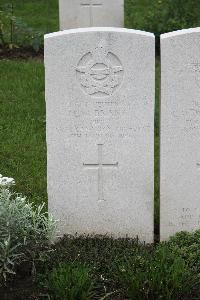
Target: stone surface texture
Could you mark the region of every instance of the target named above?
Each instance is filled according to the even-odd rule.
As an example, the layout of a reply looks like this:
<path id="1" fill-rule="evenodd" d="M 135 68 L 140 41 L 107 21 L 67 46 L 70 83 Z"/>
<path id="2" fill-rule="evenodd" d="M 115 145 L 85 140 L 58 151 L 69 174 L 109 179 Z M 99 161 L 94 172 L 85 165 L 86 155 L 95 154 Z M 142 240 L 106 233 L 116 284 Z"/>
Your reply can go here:
<path id="1" fill-rule="evenodd" d="M 60 26 L 60 30 L 90 27 L 124 27 L 124 0 L 59 0 L 59 6 Z"/>
<path id="2" fill-rule="evenodd" d="M 154 181 L 154 113 L 155 43 L 153 34 L 132 30 L 108 28 L 91 28 L 89 29 L 69 30 L 51 34 L 45 35 L 46 100 L 47 120 L 48 174 L 48 186 L 49 210 L 59 221 L 60 234 L 107 234 L 115 237 L 139 237 L 141 241 L 153 242 L 153 215 Z"/>
<path id="3" fill-rule="evenodd" d="M 161 106 L 161 239 L 165 240 L 177 232 L 184 231 L 192 231 L 200 227 L 200 27 L 195 29 L 183 30 L 162 35 L 161 38 L 162 83 Z"/>

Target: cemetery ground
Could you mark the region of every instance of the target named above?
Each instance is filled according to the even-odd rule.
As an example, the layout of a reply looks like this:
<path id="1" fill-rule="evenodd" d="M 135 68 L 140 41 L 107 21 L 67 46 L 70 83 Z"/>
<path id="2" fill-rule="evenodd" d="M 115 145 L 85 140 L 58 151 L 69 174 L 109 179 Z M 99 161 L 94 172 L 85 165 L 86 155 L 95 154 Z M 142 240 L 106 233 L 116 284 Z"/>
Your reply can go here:
<path id="1" fill-rule="evenodd" d="M 46 299 L 50 294 L 52 298 L 56 290 L 57 298 L 60 291 L 65 289 L 66 280 L 70 286 L 76 282 L 74 289 L 78 295 L 71 298 L 61 296 L 57 299 L 199 299 L 199 288 L 200 254 L 199 249 L 200 237 L 199 232 L 192 234 L 182 233 L 173 238 L 167 243 L 152 245 L 143 245 L 136 241 L 127 239 L 113 240 L 107 237 L 82 237 L 76 238 L 66 237 L 54 246 L 50 247 L 52 251 L 45 259 L 33 258 L 37 272 L 33 282 L 31 275 L 31 265 L 30 261 L 21 265 L 17 269 L 17 277 L 8 276 L 7 288 L 1 286 L 0 293 L 2 299 Z M 27 199 L 38 205 L 43 201 L 47 204 L 46 181 L 46 158 L 44 80 L 44 68 L 42 59 L 16 60 L 4 59 L 0 61 L 1 76 L 0 93 L 1 116 L 0 120 L 0 165 L 1 173 L 15 177 L 16 183 L 14 190 L 27 196 Z M 159 81 L 157 80 L 156 94 L 155 149 L 155 237 L 159 232 L 159 102 Z M 57 274 L 49 272 L 58 267 L 59 263 L 63 263 L 64 275 L 59 268 Z M 157 79 L 161 69 L 157 60 Z M 49 273 L 54 275 L 53 279 L 49 277 Z M 86 298 L 81 294 L 88 293 Z M 63 283 L 61 277 L 64 276 L 65 280 Z"/>
<path id="2" fill-rule="evenodd" d="M 0 299 L 19 300 L 61 299 L 72 300 L 100 299 L 123 300 L 127 299 L 142 300 L 154 300 L 159 299 L 174 300 L 181 299 L 185 300 L 194 299 L 200 299 L 200 232 L 190 233 L 180 233 L 165 243 L 158 243 L 159 235 L 159 98 L 160 90 L 159 75 L 160 71 L 159 60 L 157 60 L 157 72 L 155 123 L 155 245 L 148 245 L 140 244 L 138 240 L 122 239 L 114 240 L 105 236 L 85 237 L 73 237 L 67 236 L 54 245 L 48 246 L 39 240 L 37 248 L 32 243 L 27 250 L 29 254 L 27 261 L 19 260 L 17 264 L 13 266 L 5 259 L 9 258 L 1 241 L 1 236 L 5 223 L 0 222 Z M 44 212 L 47 207 L 46 172 L 45 111 L 44 88 L 44 68 L 41 54 L 32 59 L 28 58 L 29 54 L 25 55 L 25 59 L 10 59 L 10 54 L 0 61 L 0 154 L 0 173 L 15 178 L 17 184 L 11 189 L 24 195 L 37 206 L 45 202 Z M 28 25 L 44 32 L 58 30 L 57 15 L 57 3 L 53 0 L 48 0 L 52 4 L 47 6 L 47 1 L 15 0 L 16 8 L 16 16 L 25 19 Z M 8 262 L 8 267 L 15 271 L 16 275 L 6 271 L 7 280 L 6 285 L 2 265 L 6 266 Z M 140 0 L 138 4 L 138 11 L 145 8 Z M 23 56 L 21 48 L 16 55 L 12 51 L 12 56 Z M 21 221 L 20 216 L 15 215 L 14 219 Z"/>
<path id="3" fill-rule="evenodd" d="M 44 67 L 41 60 L 9 60 L 5 59 L 0 61 L 0 67 L 2 71 L 0 95 L 1 113 L 1 121 L 0 125 L 1 131 L 1 160 L 0 165 L 3 174 L 14 174 L 14 178 L 19 178 L 16 183 L 16 190 L 26 195 L 36 203 L 42 200 L 47 202 L 46 183 L 46 153 L 45 130 L 46 130 L 45 115 L 44 84 Z M 155 126 L 156 132 L 155 145 L 156 159 L 155 168 L 156 172 L 155 187 L 155 197 L 156 207 L 155 211 L 156 225 L 156 233 L 158 233 L 159 207 L 159 160 L 159 81 L 156 90 L 157 95 L 156 116 L 156 121 Z M 159 63 L 157 63 L 157 73 L 159 74 L 160 70 Z"/>

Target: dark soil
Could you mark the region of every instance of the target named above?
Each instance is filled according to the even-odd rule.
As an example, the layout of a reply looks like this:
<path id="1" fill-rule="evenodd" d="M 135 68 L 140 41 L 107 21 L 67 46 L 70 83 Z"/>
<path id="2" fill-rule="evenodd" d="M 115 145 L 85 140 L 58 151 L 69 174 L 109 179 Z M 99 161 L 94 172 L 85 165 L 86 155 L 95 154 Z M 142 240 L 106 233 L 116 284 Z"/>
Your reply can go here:
<path id="1" fill-rule="evenodd" d="M 0 59 L 24 59 L 24 60 L 36 58 L 36 59 L 43 60 L 44 56 L 44 50 L 42 49 L 37 52 L 30 48 L 18 48 L 12 49 L 4 48 L 0 47 Z"/>
<path id="2" fill-rule="evenodd" d="M 30 280 L 31 279 L 26 279 L 26 280 L 15 282 L 15 284 L 13 284 L 13 287 L 5 288 L 0 288 L 0 299 L 3 300 L 36 300 L 41 299 L 43 298 L 39 298 L 39 293 L 36 289 L 36 288 Z"/>
<path id="3" fill-rule="evenodd" d="M 49 300 L 49 296 L 48 291 L 39 291 L 37 287 L 33 283 L 30 278 L 22 281 L 16 281 L 12 288 L 11 287 L 7 288 L 0 288 L 0 300 Z M 187 297 L 176 299 L 179 300 L 200 300 L 200 290 L 196 289 L 190 297 L 186 296 Z M 109 300 L 128 300 L 127 298 L 123 298 L 125 297 L 116 294 L 107 299 Z M 145 299 L 140 299 L 143 300 Z"/>
<path id="4" fill-rule="evenodd" d="M 13 287 L 5 288 L 0 288 L 0 300 L 50 300 L 48 290 L 40 290 L 35 286 L 31 280 L 32 279 L 27 279 L 20 282 L 20 281 L 15 282 L 15 284 L 13 284 Z M 109 300 L 129 300 L 123 296 L 116 293 L 115 295 L 109 296 L 111 297 L 107 299 Z"/>

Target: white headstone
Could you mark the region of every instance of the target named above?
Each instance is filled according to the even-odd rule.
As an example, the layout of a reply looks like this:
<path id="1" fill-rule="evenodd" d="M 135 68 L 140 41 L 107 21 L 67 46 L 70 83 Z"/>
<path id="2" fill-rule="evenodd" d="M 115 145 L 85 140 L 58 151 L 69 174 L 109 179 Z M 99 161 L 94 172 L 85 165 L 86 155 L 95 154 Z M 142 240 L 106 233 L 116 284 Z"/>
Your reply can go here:
<path id="1" fill-rule="evenodd" d="M 71 30 L 45 35 L 46 98 L 47 112 L 48 181 L 49 210 L 58 219 L 61 233 L 77 234 L 108 234 L 114 237 L 127 236 L 134 237 L 138 236 L 142 241 L 153 242 L 153 198 L 154 168 L 153 155 L 154 133 L 154 34 L 125 29 L 97 28 L 86 29 Z"/>
<path id="2" fill-rule="evenodd" d="M 183 30 L 162 35 L 161 38 L 162 84 L 161 107 L 161 239 L 164 240 L 180 231 L 192 231 L 200 227 L 200 28 Z"/>
<path id="3" fill-rule="evenodd" d="M 124 27 L 124 0 L 59 0 L 59 6 L 60 26 L 60 30 L 77 28 L 90 27 Z"/>

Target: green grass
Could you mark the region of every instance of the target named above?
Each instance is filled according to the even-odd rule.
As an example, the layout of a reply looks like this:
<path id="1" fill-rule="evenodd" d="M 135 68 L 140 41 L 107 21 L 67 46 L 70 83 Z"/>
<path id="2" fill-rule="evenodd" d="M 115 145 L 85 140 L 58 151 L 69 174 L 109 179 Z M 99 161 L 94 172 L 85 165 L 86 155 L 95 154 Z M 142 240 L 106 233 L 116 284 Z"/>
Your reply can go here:
<path id="1" fill-rule="evenodd" d="M 1 0 L 0 3 L 0 7 L 3 6 L 13 3 L 14 9 L 14 15 L 24 20 L 28 26 L 33 27 L 33 28 L 43 32 L 51 32 L 58 31 L 59 26 L 58 15 L 58 1 L 56 0 L 9 0 Z"/>
<path id="2" fill-rule="evenodd" d="M 6 176 L 12 177 L 16 179 L 17 184 L 16 188 L 18 192 L 22 192 L 30 198 L 37 202 L 38 197 L 46 201 L 47 197 L 46 190 L 46 155 L 45 132 L 45 112 L 44 89 L 44 68 L 42 63 L 35 61 L 27 61 L 29 62 L 1 60 L 0 65 L 1 78 L 0 85 L 0 150 L 0 173 Z"/>

